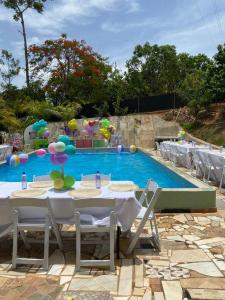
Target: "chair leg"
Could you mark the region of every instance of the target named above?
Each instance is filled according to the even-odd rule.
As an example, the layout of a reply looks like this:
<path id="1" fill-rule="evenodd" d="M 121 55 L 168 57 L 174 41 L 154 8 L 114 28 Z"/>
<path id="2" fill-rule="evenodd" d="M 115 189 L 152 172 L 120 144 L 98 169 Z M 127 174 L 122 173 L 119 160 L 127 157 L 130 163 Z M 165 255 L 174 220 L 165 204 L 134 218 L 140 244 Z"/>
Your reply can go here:
<path id="1" fill-rule="evenodd" d="M 20 231 L 20 234 L 23 241 L 26 249 L 29 250 L 31 247 L 27 240 L 25 233 L 22 231 Z"/>
<path id="2" fill-rule="evenodd" d="M 76 272 L 80 271 L 80 267 L 81 251 L 81 240 L 80 223 L 80 215 L 79 213 L 75 213 L 75 220 L 76 224 L 75 222 L 76 228 L 76 264 L 75 268 Z"/>
<path id="3" fill-rule="evenodd" d="M 115 231 L 115 227 L 113 223 L 110 227 L 110 271 L 113 272 L 115 271 L 114 256 L 114 243 Z"/>
<path id="4" fill-rule="evenodd" d="M 52 218 L 51 217 L 51 222 L 54 232 L 58 245 L 60 250 L 63 251 L 64 249 L 63 250 L 63 245 L 61 237 L 58 226 L 57 225 L 54 219 Z"/>
<path id="5" fill-rule="evenodd" d="M 14 223 L 13 230 L 13 244 L 12 261 L 12 268 L 15 269 L 16 267 L 17 254 L 18 242 L 18 212 L 14 212 L 13 219 L 13 225 Z"/>
<path id="6" fill-rule="evenodd" d="M 46 217 L 45 229 L 44 242 L 44 259 L 43 268 L 46 270 L 48 270 L 48 266 L 49 252 L 49 230 L 50 222 L 48 214 Z"/>
<path id="7" fill-rule="evenodd" d="M 155 236 L 156 240 L 156 243 L 159 251 L 161 251 L 160 240 L 159 234 L 158 231 L 157 223 L 155 213 L 154 215 L 154 219 L 153 219 L 155 231 L 156 238 Z"/>
<path id="8" fill-rule="evenodd" d="M 117 259 L 120 259 L 120 240 L 121 230 L 120 226 L 117 226 L 116 236 L 116 240 L 117 254 Z"/>
<path id="9" fill-rule="evenodd" d="M 222 169 L 222 173 L 219 187 L 219 192 L 221 192 L 223 183 L 224 172 Z"/>

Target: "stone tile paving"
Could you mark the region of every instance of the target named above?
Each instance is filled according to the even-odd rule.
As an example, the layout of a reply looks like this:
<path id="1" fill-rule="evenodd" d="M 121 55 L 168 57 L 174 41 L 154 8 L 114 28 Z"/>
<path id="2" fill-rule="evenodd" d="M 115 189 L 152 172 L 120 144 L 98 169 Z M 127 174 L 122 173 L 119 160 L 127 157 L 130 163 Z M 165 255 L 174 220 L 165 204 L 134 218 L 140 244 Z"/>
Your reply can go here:
<path id="1" fill-rule="evenodd" d="M 74 299 L 109 299 L 122 300 L 131 299 L 135 300 L 160 299 L 168 300 L 185 299 L 225 299 L 225 211 L 219 211 L 213 214 L 158 214 L 157 221 L 160 232 L 162 250 L 159 254 L 155 249 L 136 249 L 132 256 L 126 257 L 125 251 L 129 242 L 127 238 L 121 238 L 121 259 L 116 260 L 116 273 L 110 273 L 107 269 L 89 268 L 83 268 L 80 273 L 75 273 L 75 257 L 73 232 L 68 228 L 64 235 L 65 253 L 61 253 L 53 244 L 50 248 L 50 264 L 48 273 L 39 268 L 22 266 L 16 270 L 11 270 L 10 256 L 12 245 L 11 237 L 1 240 L 0 249 L 0 299 L 8 300 L 15 299 L 33 300 L 46 299 L 66 299 L 70 296 Z M 89 247 L 83 248 L 84 256 L 97 258 L 107 256 L 106 247 Z M 20 254 L 37 256 L 42 254 L 42 246 L 34 244 L 29 253 L 20 244 Z M 142 234 L 146 238 L 146 233 L 151 231 L 147 226 Z M 137 219 L 131 231 L 139 224 Z"/>

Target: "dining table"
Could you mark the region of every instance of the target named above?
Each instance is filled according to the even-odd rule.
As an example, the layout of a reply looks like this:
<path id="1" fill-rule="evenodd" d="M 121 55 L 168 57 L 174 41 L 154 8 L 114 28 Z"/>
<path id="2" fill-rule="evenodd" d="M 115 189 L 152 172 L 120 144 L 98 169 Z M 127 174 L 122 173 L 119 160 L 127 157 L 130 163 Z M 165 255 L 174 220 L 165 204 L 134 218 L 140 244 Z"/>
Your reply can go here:
<path id="1" fill-rule="evenodd" d="M 125 191 L 127 192 L 119 191 L 112 191 L 109 186 L 116 184 L 134 185 L 133 181 L 111 181 L 106 185 L 100 187 L 98 198 L 112 199 L 116 199 L 116 204 L 114 209 L 117 215 L 118 220 L 118 224 L 124 232 L 129 230 L 140 211 L 142 206 L 141 205 L 135 196 L 135 190 Z M 77 190 L 84 188 L 80 181 L 76 181 L 72 189 L 68 190 L 56 190 L 54 187 L 42 188 L 43 194 L 37 197 L 37 198 L 45 200 L 49 198 L 51 202 L 52 211 L 55 219 L 65 219 L 70 218 L 74 215 L 73 206 L 73 202 L 77 199 L 71 196 L 71 190 Z M 4 206 L 11 202 L 9 199 L 15 191 L 19 191 L 22 190 L 21 182 L 0 182 L 0 219 L 4 212 Z M 90 215 L 103 222 L 108 218 L 110 211 L 108 207 L 101 207 L 97 208 L 82 208 L 81 213 Z M 42 218 L 44 213 L 43 208 L 26 208 L 22 208 L 20 217 L 26 219 L 38 218 Z M 28 185 L 28 190 L 32 189 L 29 182 Z"/>
<path id="2" fill-rule="evenodd" d="M 184 159 L 181 159 L 179 162 L 181 165 L 187 168 L 191 168 L 192 157 L 194 153 L 198 150 L 202 150 L 207 149 L 208 146 L 206 145 L 202 145 L 194 143 L 196 142 L 179 141 L 181 142 L 171 141 L 163 141 L 162 144 L 165 148 L 165 149 L 170 151 L 171 153 L 178 154 L 182 154 L 184 155 Z"/>

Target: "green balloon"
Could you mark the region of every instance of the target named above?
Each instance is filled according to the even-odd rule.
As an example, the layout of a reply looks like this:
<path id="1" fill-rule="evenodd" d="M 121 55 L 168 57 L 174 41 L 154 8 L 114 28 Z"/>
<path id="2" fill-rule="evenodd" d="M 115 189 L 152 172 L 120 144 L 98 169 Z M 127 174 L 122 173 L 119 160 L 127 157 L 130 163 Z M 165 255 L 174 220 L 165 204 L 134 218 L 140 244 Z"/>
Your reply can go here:
<path id="1" fill-rule="evenodd" d="M 107 129 L 110 125 L 110 121 L 109 120 L 105 118 L 105 120 L 104 118 L 101 122 L 101 126 L 102 128 L 106 128 Z"/>
<path id="2" fill-rule="evenodd" d="M 45 128 L 43 127 L 39 129 L 37 133 L 39 136 L 42 136 L 45 131 Z"/>
<path id="3" fill-rule="evenodd" d="M 50 176 L 52 180 L 61 179 L 63 177 L 60 171 L 55 170 L 51 172 L 50 175 Z"/>
<path id="4" fill-rule="evenodd" d="M 64 187 L 67 188 L 71 188 L 75 182 L 75 180 L 73 176 L 65 176 L 64 179 Z"/>

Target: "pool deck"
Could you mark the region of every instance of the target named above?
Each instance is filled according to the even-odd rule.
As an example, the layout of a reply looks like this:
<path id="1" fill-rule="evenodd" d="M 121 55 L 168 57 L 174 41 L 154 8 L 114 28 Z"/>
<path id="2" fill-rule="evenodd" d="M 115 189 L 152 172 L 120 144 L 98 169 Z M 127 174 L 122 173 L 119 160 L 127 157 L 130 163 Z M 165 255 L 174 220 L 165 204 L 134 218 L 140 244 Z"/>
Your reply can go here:
<path id="1" fill-rule="evenodd" d="M 116 260 L 116 273 L 111 273 L 107 269 L 83 268 L 81 272 L 75 274 L 75 251 L 74 226 L 63 226 L 63 243 L 65 247 L 65 253 L 60 252 L 54 244 L 50 246 L 50 266 L 48 272 L 32 267 L 22 266 L 15 271 L 11 270 L 12 237 L 8 237 L 1 240 L 0 249 L 0 300 L 12 300 L 16 299 L 31 300 L 51 300 L 55 299 L 66 300 L 69 295 L 74 299 L 125 300 L 158 300 L 217 299 L 225 300 L 225 209 L 221 209 L 225 203 L 225 197 L 217 192 L 218 211 L 213 213 L 201 213 L 157 214 L 157 220 L 162 248 L 160 252 L 147 248 L 149 241 L 145 238 L 151 229 L 146 225 L 142 233 L 142 240 L 132 255 L 125 257 L 125 252 L 129 243 L 129 238 L 121 238 L 121 248 L 120 259 Z M 85 258 L 100 258 L 107 257 L 108 253 L 107 249 L 102 245 L 95 246 L 91 245 L 81 250 Z M 21 242 L 19 246 L 19 255 L 41 256 L 43 249 L 41 244 L 33 244 L 31 249 L 28 253 Z M 135 231 L 139 221 L 136 219 L 131 231 Z M 185 169 L 177 168 L 181 173 L 185 174 Z M 38 234 L 37 239 L 42 238 Z"/>

